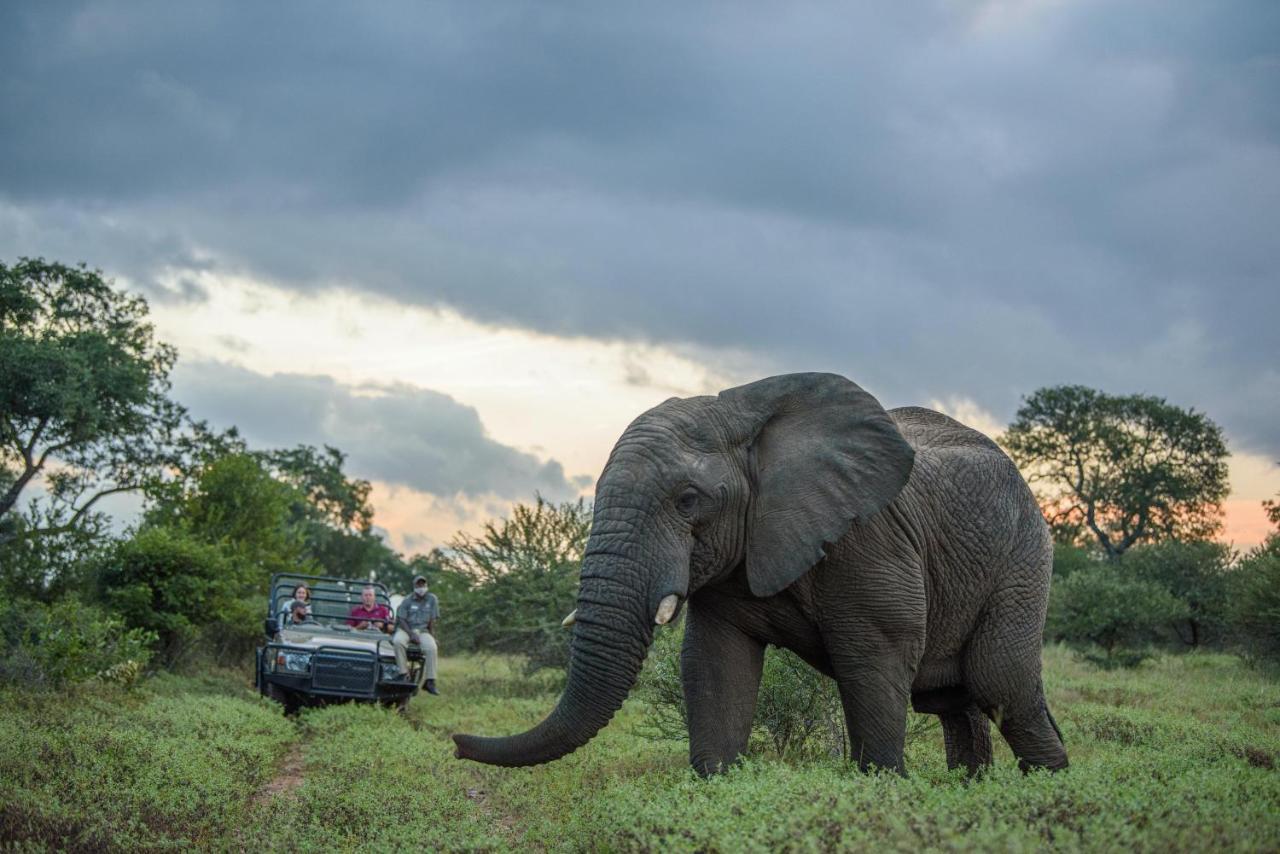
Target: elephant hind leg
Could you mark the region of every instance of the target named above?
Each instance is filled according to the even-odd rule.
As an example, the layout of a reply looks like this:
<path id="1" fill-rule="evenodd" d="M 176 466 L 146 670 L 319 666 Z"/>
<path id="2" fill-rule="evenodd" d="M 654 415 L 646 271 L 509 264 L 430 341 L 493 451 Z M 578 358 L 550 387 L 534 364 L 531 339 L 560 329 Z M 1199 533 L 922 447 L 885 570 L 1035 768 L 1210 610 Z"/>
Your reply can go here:
<path id="1" fill-rule="evenodd" d="M 992 746 L 989 720 L 976 704 L 972 703 L 960 710 L 939 713 L 946 750 L 948 769 L 965 768 L 967 776 L 971 778 L 992 763 Z"/>
<path id="2" fill-rule="evenodd" d="M 1002 735 L 1018 758 L 1019 767 L 1024 773 L 1034 768 L 1043 768 L 1054 771 L 1065 769 L 1069 763 L 1059 730 L 1049 711 L 1041 692 L 1033 703 L 1007 709 L 999 708 L 995 709 L 995 719 Z"/>
<path id="3" fill-rule="evenodd" d="M 1048 711 L 1041 680 L 1041 623 L 1014 591 L 996 597 L 987 619 L 972 636 L 964 658 L 964 676 L 967 688 L 979 707 L 994 721 L 1024 770 L 1039 767 L 1056 770 L 1068 767 L 1068 760 L 1061 736 Z"/>

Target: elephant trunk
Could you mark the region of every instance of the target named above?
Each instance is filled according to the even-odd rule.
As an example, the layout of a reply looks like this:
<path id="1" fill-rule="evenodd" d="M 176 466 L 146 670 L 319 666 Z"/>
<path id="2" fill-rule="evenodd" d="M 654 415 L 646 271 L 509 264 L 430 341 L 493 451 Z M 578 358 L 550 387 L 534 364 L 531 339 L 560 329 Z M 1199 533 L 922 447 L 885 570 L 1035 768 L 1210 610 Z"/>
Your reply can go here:
<path id="1" fill-rule="evenodd" d="M 526 732 L 508 737 L 491 738 L 460 734 L 454 735 L 457 757 L 501 766 L 528 766 L 552 761 L 576 750 L 597 734 L 619 709 L 636 681 L 654 631 L 654 614 L 648 612 L 644 586 L 637 589 L 622 581 L 625 558 L 597 554 L 584 560 L 566 687 L 556 707 L 544 721 Z"/>

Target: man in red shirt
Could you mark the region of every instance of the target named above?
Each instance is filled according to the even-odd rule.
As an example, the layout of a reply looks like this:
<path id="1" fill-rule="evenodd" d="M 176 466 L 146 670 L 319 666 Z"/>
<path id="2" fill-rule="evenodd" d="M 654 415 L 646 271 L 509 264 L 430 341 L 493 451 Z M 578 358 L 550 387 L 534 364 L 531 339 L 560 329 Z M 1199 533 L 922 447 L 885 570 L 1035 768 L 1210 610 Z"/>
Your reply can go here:
<path id="1" fill-rule="evenodd" d="M 385 632 L 389 631 L 389 624 L 391 617 L 391 612 L 388 606 L 377 602 L 376 595 L 376 589 L 372 586 L 366 586 L 362 592 L 362 603 L 353 607 L 349 613 L 348 624 L 360 630 L 372 628 L 376 630 Z"/>

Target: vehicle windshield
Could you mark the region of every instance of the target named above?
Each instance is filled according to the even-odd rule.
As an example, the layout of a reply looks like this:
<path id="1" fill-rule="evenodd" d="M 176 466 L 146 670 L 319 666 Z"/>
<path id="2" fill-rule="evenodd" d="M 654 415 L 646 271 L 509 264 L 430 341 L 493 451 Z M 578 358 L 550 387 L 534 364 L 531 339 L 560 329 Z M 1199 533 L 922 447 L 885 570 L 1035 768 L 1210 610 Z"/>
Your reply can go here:
<path id="1" fill-rule="evenodd" d="M 363 631 L 380 632 L 377 617 L 384 617 L 387 625 L 395 618 L 388 593 L 383 584 L 362 580 L 283 574 L 272 577 L 270 601 L 270 615 L 278 619 L 278 625 L 283 629 L 304 625 L 310 628 L 326 628 L 342 631 Z M 297 592 L 300 585 L 307 589 L 305 600 L 309 606 L 309 619 L 303 624 L 293 618 L 293 604 L 304 599 Z M 363 601 L 363 592 L 367 586 L 374 590 L 374 605 L 368 610 Z"/>

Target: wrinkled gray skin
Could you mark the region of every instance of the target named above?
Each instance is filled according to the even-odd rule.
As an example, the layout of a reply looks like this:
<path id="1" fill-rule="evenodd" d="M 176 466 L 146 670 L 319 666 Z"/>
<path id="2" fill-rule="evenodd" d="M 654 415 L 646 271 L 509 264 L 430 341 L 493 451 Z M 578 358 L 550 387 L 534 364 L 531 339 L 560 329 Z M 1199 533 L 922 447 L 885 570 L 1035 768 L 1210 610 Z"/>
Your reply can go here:
<path id="1" fill-rule="evenodd" d="M 673 592 L 688 609 L 681 672 L 689 715 L 691 765 L 705 775 L 725 768 L 741 754 L 748 741 L 767 643 L 788 648 L 838 682 L 854 757 L 862 769 L 875 766 L 902 771 L 907 705 L 941 717 L 949 765 L 975 771 L 992 760 L 988 719 L 994 720 L 1023 767 L 1064 768 L 1068 758 L 1042 694 L 1040 653 L 1053 553 L 1047 526 L 1018 470 L 990 439 L 937 412 L 911 407 L 886 412 L 873 397 L 848 380 L 830 373 L 776 376 L 710 396 L 669 400 L 635 419 L 618 442 L 597 485 L 593 525 L 583 564 L 567 686 L 554 712 L 529 732 L 505 738 L 454 735 L 458 756 L 497 765 L 524 766 L 555 760 L 585 744 L 610 720 L 633 686 L 650 643 L 659 602 Z"/>

